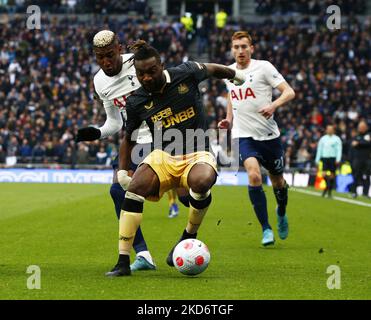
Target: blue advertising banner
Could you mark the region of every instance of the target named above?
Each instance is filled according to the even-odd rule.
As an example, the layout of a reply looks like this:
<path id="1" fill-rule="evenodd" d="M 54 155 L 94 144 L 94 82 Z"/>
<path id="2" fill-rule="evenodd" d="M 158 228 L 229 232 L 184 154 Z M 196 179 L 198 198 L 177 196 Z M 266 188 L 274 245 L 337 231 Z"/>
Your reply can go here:
<path id="1" fill-rule="evenodd" d="M 0 183 L 10 183 L 14 182 L 21 183 L 69 183 L 92 184 L 111 184 L 112 182 L 113 170 L 78 170 L 56 169 L 0 169 Z M 248 186 L 248 178 L 245 172 L 222 171 L 218 173 L 217 185 L 229 185 Z M 299 173 L 285 173 L 284 177 L 289 185 L 300 187 L 306 187 L 309 183 L 309 174 Z M 354 181 L 351 175 L 337 175 L 337 192 L 347 192 L 351 183 Z M 268 177 L 267 185 L 271 185 Z"/>

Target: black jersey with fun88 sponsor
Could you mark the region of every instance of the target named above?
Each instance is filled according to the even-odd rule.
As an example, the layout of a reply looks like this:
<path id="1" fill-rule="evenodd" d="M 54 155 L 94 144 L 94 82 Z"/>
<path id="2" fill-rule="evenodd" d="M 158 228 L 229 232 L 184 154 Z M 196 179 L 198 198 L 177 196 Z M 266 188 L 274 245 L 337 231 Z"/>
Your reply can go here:
<path id="1" fill-rule="evenodd" d="M 164 74 L 166 78 L 166 83 L 161 93 L 151 93 L 142 88 L 137 89 L 128 99 L 126 104 L 127 116 L 126 130 L 128 134 L 132 135 L 135 130 L 139 128 L 143 120 L 146 122 L 152 134 L 153 140 L 153 148 L 163 150 L 173 155 L 177 155 L 190 153 L 198 151 L 209 151 L 209 141 L 208 137 L 205 133 L 207 129 L 207 124 L 205 111 L 202 102 L 202 98 L 198 88 L 198 84 L 207 78 L 207 71 L 205 65 L 194 62 L 187 62 L 175 67 L 164 70 Z"/>

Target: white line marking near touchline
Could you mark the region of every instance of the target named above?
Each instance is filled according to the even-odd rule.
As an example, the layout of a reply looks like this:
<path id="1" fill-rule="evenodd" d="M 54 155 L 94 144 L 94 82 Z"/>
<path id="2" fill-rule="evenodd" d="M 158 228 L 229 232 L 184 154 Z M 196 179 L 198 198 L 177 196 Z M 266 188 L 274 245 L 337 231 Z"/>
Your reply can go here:
<path id="1" fill-rule="evenodd" d="M 366 203 L 359 201 L 345 198 L 341 197 L 334 196 L 332 197 L 335 201 L 336 200 L 349 203 L 367 207 L 371 207 L 371 204 Z M 302 193 L 311 195 L 320 196 L 321 198 L 321 194 L 317 192 L 306 190 L 294 188 L 293 188 L 290 190 Z"/>

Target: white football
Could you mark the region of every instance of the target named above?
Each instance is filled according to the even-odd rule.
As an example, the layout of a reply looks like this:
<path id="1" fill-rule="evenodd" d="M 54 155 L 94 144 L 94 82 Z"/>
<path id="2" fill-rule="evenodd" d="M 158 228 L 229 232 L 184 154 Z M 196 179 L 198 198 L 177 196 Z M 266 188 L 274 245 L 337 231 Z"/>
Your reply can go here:
<path id="1" fill-rule="evenodd" d="M 208 247 L 201 241 L 197 239 L 187 239 L 180 242 L 175 248 L 173 254 L 173 261 L 174 265 L 182 274 L 189 275 L 196 275 L 201 273 L 208 267 L 210 260 L 210 253 Z"/>

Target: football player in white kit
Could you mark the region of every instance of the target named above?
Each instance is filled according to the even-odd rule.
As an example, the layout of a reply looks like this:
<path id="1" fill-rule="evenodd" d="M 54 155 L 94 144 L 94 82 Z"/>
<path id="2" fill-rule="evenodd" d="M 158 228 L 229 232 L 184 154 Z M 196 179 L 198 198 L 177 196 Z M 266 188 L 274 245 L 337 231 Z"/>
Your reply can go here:
<path id="1" fill-rule="evenodd" d="M 248 190 L 250 199 L 257 217 L 263 229 L 263 238 L 261 243 L 265 246 L 274 244 L 274 234 L 268 221 L 267 202 L 262 186 L 261 165 L 267 169 L 269 173 L 277 203 L 276 211 L 278 224 L 278 234 L 281 239 L 286 239 L 288 235 L 288 221 L 286 213 L 286 209 L 288 198 L 288 186 L 283 177 L 284 163 L 284 151 L 280 139 L 280 132 L 273 116 L 275 110 L 295 97 L 295 92 L 271 63 L 265 60 L 259 60 L 251 59 L 254 49 L 251 37 L 246 31 L 238 31 L 232 35 L 232 53 L 236 62 L 229 67 L 245 72 L 246 81 L 242 86 L 236 86 L 230 82 L 226 82 L 229 95 L 226 118 L 219 122 L 218 127 L 225 129 L 232 128 L 232 137 L 239 145 L 239 158 L 248 174 L 249 182 Z M 273 88 L 278 89 L 282 95 L 272 102 L 272 94 Z"/>
<path id="2" fill-rule="evenodd" d="M 118 132 L 122 129 L 126 116 L 125 106 L 127 97 L 135 90 L 139 88 L 140 84 L 137 79 L 135 69 L 132 63 L 129 59 L 133 54 L 122 54 L 122 46 L 114 32 L 108 30 L 104 30 L 99 32 L 94 36 L 93 43 L 94 50 L 97 62 L 101 69 L 95 74 L 94 79 L 95 97 L 103 106 L 105 110 L 107 118 L 103 126 L 98 128 L 91 126 L 84 128 L 79 128 L 76 141 L 91 141 L 105 138 Z M 130 267 L 132 271 L 141 270 L 152 270 L 157 269 L 148 249 L 140 228 L 139 228 L 135 237 L 133 246 L 137 255 L 135 261 Z M 125 197 L 125 193 L 117 179 L 118 161 L 117 157 L 112 164 L 114 171 L 113 182 L 110 189 L 111 196 L 115 205 L 115 209 L 118 219 L 120 218 L 121 205 Z M 142 125 L 139 130 L 138 139 L 138 144 L 146 144 L 151 143 L 152 139 L 148 126 Z M 135 171 L 136 167 L 132 167 L 131 170 Z"/>

